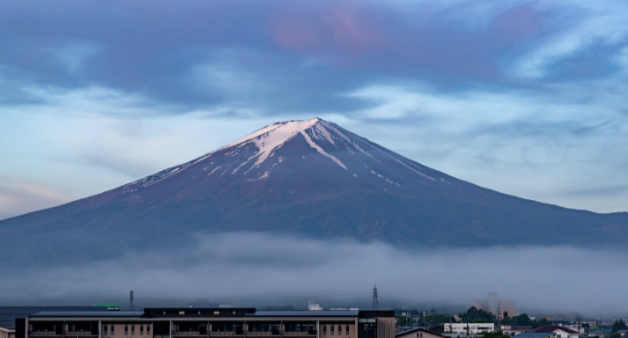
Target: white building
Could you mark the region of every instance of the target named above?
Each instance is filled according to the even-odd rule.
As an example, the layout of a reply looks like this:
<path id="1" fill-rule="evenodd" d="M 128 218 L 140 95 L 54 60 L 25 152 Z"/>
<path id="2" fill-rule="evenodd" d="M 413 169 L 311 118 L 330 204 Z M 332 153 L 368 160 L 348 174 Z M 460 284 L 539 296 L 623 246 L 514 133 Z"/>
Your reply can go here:
<path id="1" fill-rule="evenodd" d="M 494 323 L 444 323 L 444 331 L 447 333 L 453 332 L 454 333 L 463 333 L 476 334 L 484 332 L 493 332 L 495 328 L 494 327 Z"/>

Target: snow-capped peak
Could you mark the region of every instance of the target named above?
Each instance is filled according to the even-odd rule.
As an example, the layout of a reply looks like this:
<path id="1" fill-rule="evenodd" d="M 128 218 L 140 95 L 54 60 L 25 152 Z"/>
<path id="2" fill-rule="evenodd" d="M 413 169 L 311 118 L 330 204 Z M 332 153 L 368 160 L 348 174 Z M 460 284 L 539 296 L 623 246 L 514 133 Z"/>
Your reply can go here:
<path id="1" fill-rule="evenodd" d="M 418 181 L 426 185 L 432 184 L 438 180 L 429 175 L 421 165 L 389 151 L 330 122 L 317 118 L 306 120 L 294 120 L 274 123 L 260 129 L 234 142 L 186 163 L 172 167 L 127 185 L 125 191 L 133 192 L 139 187 L 147 187 L 188 170 L 198 164 L 203 170 L 199 177 L 234 175 L 245 176 L 247 182 L 266 180 L 273 175 L 275 168 L 289 166 L 285 156 L 302 159 L 308 158 L 308 162 L 302 162 L 316 165 L 314 161 L 310 161 L 312 150 L 326 158 L 321 161 L 331 161 L 351 177 L 373 176 L 392 186 L 401 187 L 400 179 L 406 179 L 408 171 L 421 177 Z M 398 175 L 399 171 L 407 174 Z M 299 149 L 295 154 L 295 149 Z"/>
<path id="2" fill-rule="evenodd" d="M 250 167 L 251 168 L 261 164 L 268 159 L 274 151 L 280 147 L 287 141 L 298 135 L 303 136 L 307 143 L 319 153 L 331 160 L 346 171 L 347 167 L 338 159 L 332 155 L 328 154 L 322 147 L 318 145 L 305 130 L 312 129 L 311 134 L 317 139 L 323 139 L 333 144 L 335 143 L 326 127 L 329 123 L 319 118 L 313 118 L 308 120 L 294 120 L 274 123 L 256 131 L 237 141 L 226 146 L 220 149 L 233 148 L 238 148 L 246 145 L 252 143 L 259 149 L 257 153 L 234 170 L 235 173 L 241 167 L 247 165 L 250 161 L 256 160 Z"/>
<path id="3" fill-rule="evenodd" d="M 282 139 L 284 141 L 320 122 L 324 122 L 319 118 L 314 118 L 307 120 L 294 120 L 282 122 L 276 122 L 258 130 L 232 143 L 221 148 L 222 149 L 228 148 L 239 145 L 251 140 L 257 139 L 265 135 L 274 134 L 276 139 Z"/>

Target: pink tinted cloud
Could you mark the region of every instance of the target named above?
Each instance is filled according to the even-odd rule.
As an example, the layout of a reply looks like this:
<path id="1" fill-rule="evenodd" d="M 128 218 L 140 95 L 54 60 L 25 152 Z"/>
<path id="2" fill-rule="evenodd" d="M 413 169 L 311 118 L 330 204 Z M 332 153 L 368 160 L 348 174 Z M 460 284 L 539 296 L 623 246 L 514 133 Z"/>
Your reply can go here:
<path id="1" fill-rule="evenodd" d="M 520 41 L 532 38 L 540 31 L 542 30 L 544 21 L 543 13 L 538 10 L 528 3 L 508 10 L 504 12 L 495 18 L 493 28 L 499 31 L 501 37 L 509 41 Z"/>
<path id="2" fill-rule="evenodd" d="M 385 44 L 386 39 L 382 36 L 377 28 L 377 21 L 366 13 L 359 11 L 354 5 L 338 5 L 329 9 L 328 15 L 325 21 L 327 23 L 334 41 L 342 48 L 346 50 L 353 51 L 364 49 L 377 49 L 382 48 Z"/>
<path id="3" fill-rule="evenodd" d="M 386 40 L 378 28 L 380 26 L 377 20 L 363 9 L 361 9 L 349 2 L 337 4 L 336 3 L 320 8 L 316 8 L 311 11 L 297 10 L 293 9 L 282 13 L 282 15 L 274 18 L 271 23 L 270 32 L 275 43 L 281 46 L 309 56 L 320 56 L 320 54 L 347 54 L 355 56 L 365 51 L 384 48 Z"/>

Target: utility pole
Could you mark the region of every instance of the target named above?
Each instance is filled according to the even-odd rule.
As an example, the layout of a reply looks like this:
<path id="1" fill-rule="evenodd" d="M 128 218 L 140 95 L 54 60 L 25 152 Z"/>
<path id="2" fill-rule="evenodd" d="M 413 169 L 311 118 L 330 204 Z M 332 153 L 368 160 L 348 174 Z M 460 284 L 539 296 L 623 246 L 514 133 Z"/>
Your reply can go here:
<path id="1" fill-rule="evenodd" d="M 377 289 L 376 285 L 374 285 L 373 294 L 373 310 L 379 310 L 378 301 L 378 296 Z"/>

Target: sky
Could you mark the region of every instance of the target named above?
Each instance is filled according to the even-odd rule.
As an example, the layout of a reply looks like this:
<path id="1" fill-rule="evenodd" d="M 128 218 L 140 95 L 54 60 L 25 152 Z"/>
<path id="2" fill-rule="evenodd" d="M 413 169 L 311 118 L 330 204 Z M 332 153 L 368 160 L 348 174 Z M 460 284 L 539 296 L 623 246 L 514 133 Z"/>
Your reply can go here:
<path id="1" fill-rule="evenodd" d="M 628 108 L 625 91 L 628 78 L 628 3 L 620 1 L 592 1 L 374 0 L 267 1 L 221 0 L 212 1 L 116 0 L 101 2 L 71 0 L 0 0 L 0 199 L 0 219 L 56 205 L 105 191 L 199 156 L 275 121 L 322 117 L 420 163 L 481 186 L 517 196 L 568 207 L 603 212 L 628 211 Z"/>

